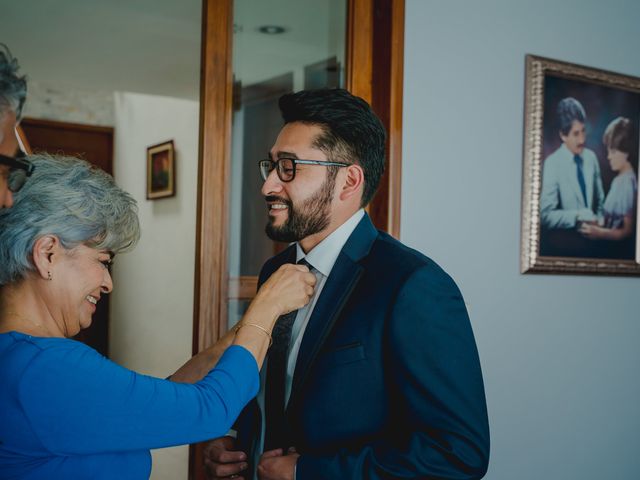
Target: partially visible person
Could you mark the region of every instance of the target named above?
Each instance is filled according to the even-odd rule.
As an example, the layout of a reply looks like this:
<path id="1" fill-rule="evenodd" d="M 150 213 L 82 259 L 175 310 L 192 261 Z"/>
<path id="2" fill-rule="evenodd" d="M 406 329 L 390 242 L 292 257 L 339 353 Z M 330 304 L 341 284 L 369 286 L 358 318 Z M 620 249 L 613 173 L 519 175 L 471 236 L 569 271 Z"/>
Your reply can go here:
<path id="1" fill-rule="evenodd" d="M 313 293 L 314 277 L 305 266 L 284 265 L 262 287 L 239 325 L 216 344 L 188 361 L 169 379 L 159 379 L 136 373 L 109 361 L 85 344 L 69 339 L 91 324 L 98 300 L 113 289 L 109 268 L 115 253 L 132 247 L 140 236 L 135 200 L 115 185 L 112 177 L 81 160 L 64 157 L 33 156 L 34 175 L 16 196 L 14 207 L 0 211 L 0 420 L 0 479 L 147 479 L 152 468 L 149 449 L 196 442 L 224 434 L 259 387 L 258 372 L 270 343 L 271 331 L 278 316 L 305 305 Z"/>
<path id="2" fill-rule="evenodd" d="M 586 137 L 586 113 L 580 102 L 574 98 L 568 97 L 560 101 L 557 108 L 557 114 L 559 125 L 559 134 L 563 144 L 545 160 L 543 170 L 542 191 L 540 201 L 542 226 L 548 229 L 574 229 L 583 221 L 596 221 L 602 214 L 604 194 L 599 164 L 595 153 L 585 147 Z"/>
<path id="3" fill-rule="evenodd" d="M 632 154 L 636 151 L 634 130 L 629 118 L 618 117 L 608 125 L 603 136 L 603 142 L 607 148 L 609 164 L 611 168 L 617 175 L 612 182 L 603 206 L 604 220 L 603 226 L 586 222 L 581 225 L 579 232 L 587 238 L 599 240 L 623 240 L 632 236 L 635 231 L 635 224 L 637 208 L 637 177 L 631 162 Z"/>
<path id="4" fill-rule="evenodd" d="M 23 185 L 26 178 L 32 171 L 30 165 L 21 158 L 15 158 L 21 156 L 15 130 L 21 117 L 23 108 L 26 98 L 26 77 L 18 75 L 19 66 L 17 60 L 13 58 L 7 46 L 0 43 L 0 208 L 10 207 L 13 203 L 13 194 Z"/>

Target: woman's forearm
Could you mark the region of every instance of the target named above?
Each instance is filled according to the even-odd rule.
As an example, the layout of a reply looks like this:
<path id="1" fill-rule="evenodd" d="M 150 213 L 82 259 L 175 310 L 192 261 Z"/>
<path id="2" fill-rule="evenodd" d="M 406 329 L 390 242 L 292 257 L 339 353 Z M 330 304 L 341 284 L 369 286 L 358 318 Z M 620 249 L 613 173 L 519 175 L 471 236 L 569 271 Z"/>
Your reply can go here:
<path id="1" fill-rule="evenodd" d="M 607 240 L 622 240 L 626 238 L 632 234 L 633 221 L 630 215 L 626 215 L 623 220 L 623 224 L 621 228 L 612 228 L 614 229 L 602 228 L 600 230 L 600 234 L 599 238 Z"/>
<path id="2" fill-rule="evenodd" d="M 261 304 L 254 302 L 249 308 L 235 330 L 236 334 L 233 344 L 242 346 L 248 350 L 255 358 L 259 368 L 261 368 L 268 349 L 271 343 L 271 332 L 279 314 L 278 310 L 267 304 Z"/>
<path id="3" fill-rule="evenodd" d="M 271 331 L 278 316 L 278 310 L 260 301 L 252 303 L 244 316 L 237 326 L 230 330 L 213 345 L 194 356 L 172 375 L 169 379 L 176 382 L 185 383 L 194 383 L 202 379 L 209 371 L 213 369 L 224 352 L 231 344 L 239 345 L 247 349 L 254 357 L 260 369 L 271 341 Z"/>
<path id="4" fill-rule="evenodd" d="M 195 383 L 205 377 L 210 370 L 214 368 L 220 358 L 226 349 L 232 344 L 235 337 L 235 331 L 230 330 L 213 345 L 204 350 L 193 357 L 177 370 L 169 379 L 176 382 L 183 383 Z"/>
<path id="5" fill-rule="evenodd" d="M 254 357 L 260 369 L 271 341 L 271 332 L 277 319 L 281 314 L 298 309 L 307 303 L 313 293 L 313 287 L 316 282 L 315 276 L 309 272 L 308 268 L 300 265 L 284 264 L 262 285 L 239 324 L 228 332 L 212 346 L 196 355 L 171 376 L 170 380 L 183 383 L 195 383 L 204 377 L 216 364 L 226 349 L 232 344 L 245 347 Z"/>

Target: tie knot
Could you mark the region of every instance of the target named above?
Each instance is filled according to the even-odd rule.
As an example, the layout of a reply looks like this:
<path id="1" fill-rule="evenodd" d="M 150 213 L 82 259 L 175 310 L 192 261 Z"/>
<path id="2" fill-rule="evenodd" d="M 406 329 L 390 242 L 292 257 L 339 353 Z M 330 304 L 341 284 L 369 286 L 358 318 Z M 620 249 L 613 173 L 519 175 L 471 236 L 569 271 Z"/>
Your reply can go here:
<path id="1" fill-rule="evenodd" d="M 297 262 L 298 265 L 302 265 L 307 266 L 311 271 L 313 268 L 313 266 L 306 260 L 306 256 L 305 258 L 303 258 L 298 261 Z"/>
<path id="2" fill-rule="evenodd" d="M 574 161 L 580 166 L 582 166 L 583 160 L 581 156 L 576 154 L 575 156 L 574 154 Z"/>

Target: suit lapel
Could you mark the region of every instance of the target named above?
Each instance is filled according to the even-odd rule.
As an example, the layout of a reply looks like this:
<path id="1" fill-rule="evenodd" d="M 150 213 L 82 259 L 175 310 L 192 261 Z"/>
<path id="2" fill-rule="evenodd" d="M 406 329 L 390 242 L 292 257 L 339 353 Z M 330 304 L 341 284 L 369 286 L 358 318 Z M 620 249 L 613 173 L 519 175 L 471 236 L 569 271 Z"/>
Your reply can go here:
<path id="1" fill-rule="evenodd" d="M 296 363 L 289 406 L 293 405 L 296 397 L 309 372 L 312 365 L 337 319 L 344 308 L 360 278 L 364 272 L 364 268 L 359 261 L 368 253 L 377 235 L 377 231 L 366 214 L 347 241 L 340 253 L 317 301 L 306 328 Z"/>
<path id="2" fill-rule="evenodd" d="M 322 291 L 306 328 L 296 363 L 292 389 L 292 396 L 306 376 L 310 366 L 339 315 L 362 273 L 363 268 L 349 259 L 344 257 L 341 253 Z"/>

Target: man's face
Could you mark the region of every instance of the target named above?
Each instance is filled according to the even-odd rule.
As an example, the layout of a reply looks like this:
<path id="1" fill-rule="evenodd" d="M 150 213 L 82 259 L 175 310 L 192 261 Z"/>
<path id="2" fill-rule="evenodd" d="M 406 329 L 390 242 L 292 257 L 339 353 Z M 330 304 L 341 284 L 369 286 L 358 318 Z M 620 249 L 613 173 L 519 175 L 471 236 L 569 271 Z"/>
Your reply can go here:
<path id="1" fill-rule="evenodd" d="M 330 175 L 326 167 L 315 165 L 303 165 L 297 164 L 295 178 L 289 182 L 280 181 L 275 170 L 270 173 L 262 188 L 269 210 L 269 217 L 266 229 L 267 236 L 274 240 L 286 242 L 298 241 L 320 232 L 327 228 L 331 220 L 331 205 L 334 197 L 335 177 Z M 329 161 L 324 153 L 313 145 L 314 140 L 324 132 L 319 126 L 299 123 L 291 123 L 284 126 L 270 152 L 271 157 L 274 161 L 283 157 L 297 159 Z"/>
<path id="2" fill-rule="evenodd" d="M 580 155 L 583 151 L 585 146 L 586 136 L 586 132 L 584 123 L 574 120 L 571 127 L 570 131 L 565 135 L 560 131 L 560 136 L 562 140 L 569 150 L 575 155 Z"/>

